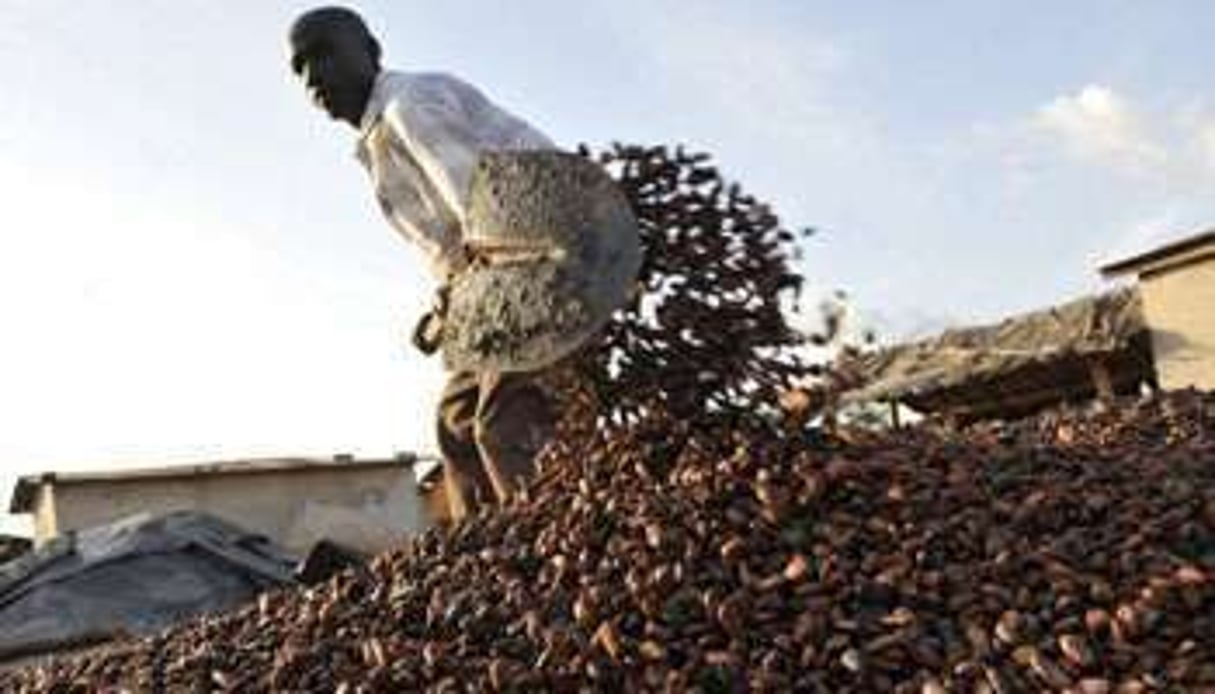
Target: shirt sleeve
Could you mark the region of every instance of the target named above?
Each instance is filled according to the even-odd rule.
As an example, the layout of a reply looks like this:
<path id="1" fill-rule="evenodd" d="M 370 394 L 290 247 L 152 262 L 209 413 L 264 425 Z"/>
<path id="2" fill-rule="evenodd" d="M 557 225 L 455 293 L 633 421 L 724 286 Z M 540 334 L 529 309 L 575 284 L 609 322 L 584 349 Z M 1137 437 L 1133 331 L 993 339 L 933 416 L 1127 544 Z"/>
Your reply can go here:
<path id="1" fill-rule="evenodd" d="M 418 83 L 391 103 L 384 114 L 387 122 L 411 153 L 420 168 L 434 186 L 436 191 L 463 222 L 466 217 L 468 188 L 480 154 L 485 151 L 521 149 L 553 149 L 551 141 L 525 122 L 493 104 L 473 86 L 447 75 L 434 75 Z"/>
<path id="2" fill-rule="evenodd" d="M 460 247 L 458 230 L 452 227 L 450 214 L 435 208 L 434 202 L 421 193 L 428 183 L 413 162 L 398 162 L 396 174 L 393 181 L 396 185 L 377 191 L 377 199 L 384 213 L 414 244 L 418 246 L 429 260 L 435 273 L 442 278 L 462 266 L 463 251 Z"/>
<path id="3" fill-rule="evenodd" d="M 460 237 L 459 220 L 438 195 L 430 181 L 406 148 L 402 146 L 389 128 L 376 128 L 366 134 L 360 144 L 357 154 L 372 179 L 376 199 L 391 225 L 426 256 L 433 272 L 443 278 L 462 265 L 464 256 Z"/>

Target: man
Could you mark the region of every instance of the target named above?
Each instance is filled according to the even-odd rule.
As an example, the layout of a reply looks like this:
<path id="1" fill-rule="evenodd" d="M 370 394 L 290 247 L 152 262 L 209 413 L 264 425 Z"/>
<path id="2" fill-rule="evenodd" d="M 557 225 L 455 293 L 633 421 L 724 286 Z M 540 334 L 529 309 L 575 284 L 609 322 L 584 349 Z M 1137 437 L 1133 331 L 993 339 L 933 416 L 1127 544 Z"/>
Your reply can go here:
<path id="1" fill-rule="evenodd" d="M 318 107 L 358 130 L 357 156 L 370 175 L 376 196 L 388 221 L 423 252 L 441 285 L 435 310 L 421 320 L 413 338 L 416 345 L 429 354 L 437 348 L 446 286 L 472 262 L 463 236 L 470 180 L 481 155 L 491 152 L 556 149 L 550 140 L 530 125 L 493 104 L 474 87 L 449 75 L 382 70 L 380 46 L 359 15 L 346 8 L 326 7 L 307 12 L 296 20 L 289 33 L 291 63 Z M 485 371 L 450 373 L 439 407 L 438 442 L 443 455 L 446 491 L 452 518 L 458 521 L 485 500 L 504 500 L 532 469 L 534 456 L 552 433 L 554 414 L 548 397 L 529 374 Z"/>

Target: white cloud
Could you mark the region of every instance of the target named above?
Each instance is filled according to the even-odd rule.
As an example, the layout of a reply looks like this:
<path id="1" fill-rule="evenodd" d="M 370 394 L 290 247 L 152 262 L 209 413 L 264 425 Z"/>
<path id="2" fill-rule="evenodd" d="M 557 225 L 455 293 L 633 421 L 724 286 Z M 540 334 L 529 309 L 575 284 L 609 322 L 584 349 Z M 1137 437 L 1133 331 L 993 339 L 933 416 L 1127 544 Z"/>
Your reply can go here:
<path id="1" fill-rule="evenodd" d="M 1006 183 L 1020 178 L 1022 188 L 1049 188 L 1069 179 L 1062 164 L 1080 164 L 1083 168 L 1070 170 L 1072 184 L 1080 183 L 1086 196 L 1105 196 L 1083 218 L 1106 219 L 1106 234 L 1094 238 L 1087 254 L 1089 264 L 1095 267 L 1174 241 L 1211 225 L 1215 208 L 1208 191 L 1215 182 L 1215 118 L 1204 104 L 1200 93 L 1177 99 L 1148 99 L 1138 94 L 1135 99 L 1106 85 L 1090 84 L 1073 93 L 1057 97 L 1035 111 L 1026 123 L 1007 129 L 1003 144 L 1016 152 L 1019 163 L 1031 162 L 1030 166 L 1005 167 Z"/>
<path id="2" fill-rule="evenodd" d="M 804 36 L 782 27 L 731 16 L 717 16 L 708 13 L 691 18 L 680 18 L 680 30 L 665 31 L 650 44 L 657 65 L 666 70 L 672 85 L 685 89 L 691 101 L 705 101 L 721 114 L 733 119 L 733 125 L 744 131 L 757 130 L 782 139 L 791 134 L 805 135 L 816 130 L 821 138 L 826 130 L 834 133 L 843 129 L 832 121 L 836 115 L 829 105 L 827 82 L 845 66 L 846 57 L 841 47 L 825 39 Z M 740 24 L 750 24 L 747 31 L 739 31 Z"/>
<path id="3" fill-rule="evenodd" d="M 1014 126 L 993 129 L 1003 133 L 1004 158 L 1018 166 L 1006 166 L 1006 174 L 1018 174 L 1059 162 L 1060 152 L 1066 161 L 1103 169 L 1113 174 L 1133 179 L 1136 185 L 1156 186 L 1161 195 L 1168 195 L 1167 206 L 1175 206 L 1195 197 L 1206 197 L 1210 185 L 1215 182 L 1215 116 L 1203 106 L 1202 99 L 1196 96 L 1186 101 L 1147 101 L 1129 96 L 1107 85 L 1089 84 L 1072 93 L 1059 96 L 1034 110 L 1031 116 Z M 1158 209 L 1144 216 L 1156 218 L 1162 214 Z"/>
<path id="4" fill-rule="evenodd" d="M 1131 223 L 1116 236 L 1114 243 L 1094 258 L 1094 266 L 1106 264 L 1144 251 L 1165 241 L 1171 230 L 1175 231 L 1181 223 L 1178 211 L 1174 209 L 1165 209 L 1156 215 Z"/>
<path id="5" fill-rule="evenodd" d="M 1206 169 L 1215 175 L 1215 118 L 1209 118 L 1196 126 L 1196 138 Z"/>
<path id="6" fill-rule="evenodd" d="M 1128 101 L 1109 87 L 1093 84 L 1084 87 L 1075 94 L 1060 96 L 1038 109 L 1034 117 L 1034 125 L 1059 137 L 1072 155 L 1098 163 L 1110 165 L 1131 173 L 1153 173 L 1169 163 L 1169 154 L 1164 146 L 1154 138 L 1141 117 Z"/>
<path id="7" fill-rule="evenodd" d="M 1126 225 L 1122 230 L 1112 236 L 1113 240 L 1106 248 L 1094 250 L 1092 264 L 1096 267 L 1120 260 L 1190 236 L 1197 230 L 1209 228 L 1215 208 L 1200 201 L 1176 201 L 1163 205 L 1159 212 Z"/>
<path id="8" fill-rule="evenodd" d="M 1020 203 L 1045 187 L 1057 188 L 1065 182 L 1090 196 L 1102 191 L 1128 204 L 1133 199 L 1141 207 L 1132 219 L 1164 219 L 1166 210 L 1191 209 L 1180 217 L 1188 219 L 1213 211 L 1206 201 L 1215 179 L 1215 114 L 1206 108 L 1200 94 L 1179 98 L 1150 98 L 1142 94 L 1130 95 L 1106 85 L 1090 84 L 1030 109 L 1024 114 L 1002 121 L 973 124 L 964 149 L 972 161 L 998 161 L 1001 187 L 1007 199 Z M 1135 227 L 1128 219 L 1123 228 Z"/>
<path id="9" fill-rule="evenodd" d="M 617 0 L 605 8 L 602 21 L 615 27 L 618 40 L 628 45 L 638 64 L 647 65 L 646 86 L 661 95 L 661 103 L 680 105 L 660 118 L 678 139 L 746 164 L 748 158 L 780 157 L 792 150 L 801 155 L 849 151 L 857 146 L 857 140 L 867 137 L 859 115 L 843 103 L 841 86 L 854 58 L 845 39 L 811 31 L 790 23 L 769 8 L 719 4 L 699 4 L 692 12 L 683 4 Z M 648 18 L 643 23 L 636 20 L 641 14 Z"/>

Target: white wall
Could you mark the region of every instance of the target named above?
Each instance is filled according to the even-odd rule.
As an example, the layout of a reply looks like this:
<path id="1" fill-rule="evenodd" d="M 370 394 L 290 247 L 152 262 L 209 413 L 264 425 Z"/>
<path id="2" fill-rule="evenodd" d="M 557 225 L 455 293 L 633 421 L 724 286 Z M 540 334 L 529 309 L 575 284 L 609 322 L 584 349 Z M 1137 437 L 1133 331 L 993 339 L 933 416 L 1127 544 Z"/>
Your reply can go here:
<path id="1" fill-rule="evenodd" d="M 370 551 L 384 550 L 402 536 L 422 530 L 425 524 L 412 471 L 408 466 L 353 466 L 349 467 L 236 474 L 219 474 L 160 479 L 61 483 L 54 486 L 53 503 L 39 502 L 35 523 L 38 543 L 49 539 L 50 534 L 108 523 L 125 516 L 142 512 L 161 513 L 184 509 L 205 511 L 270 538 L 297 553 L 305 552 L 323 533 L 335 540 L 367 545 L 358 548 Z M 324 518 L 333 518 L 333 532 L 328 534 Z"/>

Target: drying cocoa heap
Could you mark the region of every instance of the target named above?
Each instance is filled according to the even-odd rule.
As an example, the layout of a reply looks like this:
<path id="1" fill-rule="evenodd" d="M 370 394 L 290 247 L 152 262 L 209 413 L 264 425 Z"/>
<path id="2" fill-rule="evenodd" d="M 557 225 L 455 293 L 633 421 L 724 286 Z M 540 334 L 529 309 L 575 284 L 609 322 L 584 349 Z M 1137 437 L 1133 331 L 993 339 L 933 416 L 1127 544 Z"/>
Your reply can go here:
<path id="1" fill-rule="evenodd" d="M 771 395 L 793 368 L 775 353 L 794 342 L 782 322 L 751 325 L 751 344 L 691 341 L 703 362 L 682 361 L 676 333 L 663 335 L 653 316 L 635 305 L 624 311 L 605 344 L 632 360 L 581 390 L 563 438 L 547 450 L 538 482 L 505 507 L 486 511 L 454 528 L 432 530 L 366 566 L 312 588 L 271 593 L 239 612 L 193 621 L 162 634 L 0 677 L 2 691 L 90 691 L 115 685 L 141 691 L 459 691 L 532 690 L 873 691 L 1199 691 L 1215 683 L 1215 396 L 1189 392 L 1117 405 L 1099 413 L 1057 412 L 1012 425 L 979 427 L 959 435 L 916 428 L 844 441 L 815 440 L 773 424 Z M 671 191 L 687 190 L 677 178 L 702 162 L 656 150 L 617 150 L 636 180 L 668 181 Z M 786 238 L 760 205 L 752 208 L 773 245 L 741 252 L 778 278 L 787 270 Z M 789 287 L 787 278 L 749 286 L 761 314 Z M 711 293 L 677 317 L 707 332 Z M 687 215 L 654 204 L 671 222 L 649 226 L 647 248 Z M 772 368 L 772 379 L 748 386 L 746 373 Z M 651 272 L 679 252 L 673 245 L 650 265 Z M 603 366 L 610 356 L 605 345 L 589 355 Z M 686 380 L 665 381 L 663 369 L 673 366 Z M 655 201 L 633 188 L 634 201 Z"/>
<path id="2" fill-rule="evenodd" d="M 1114 409 L 1096 418 L 1051 415 L 1022 425 L 949 438 L 916 428 L 843 447 L 819 449 L 747 429 L 706 429 L 674 446 L 662 430 L 639 430 L 585 454 L 580 474 L 551 478 L 547 486 L 447 532 L 430 532 L 360 571 L 339 576 L 315 589 L 270 594 L 242 611 L 185 625 L 154 639 L 0 678 L 3 690 L 89 689 L 113 682 L 141 690 L 167 689 L 367 691 L 619 688 L 804 691 L 1197 691 L 1215 684 L 1215 396 L 1180 394 Z"/>

